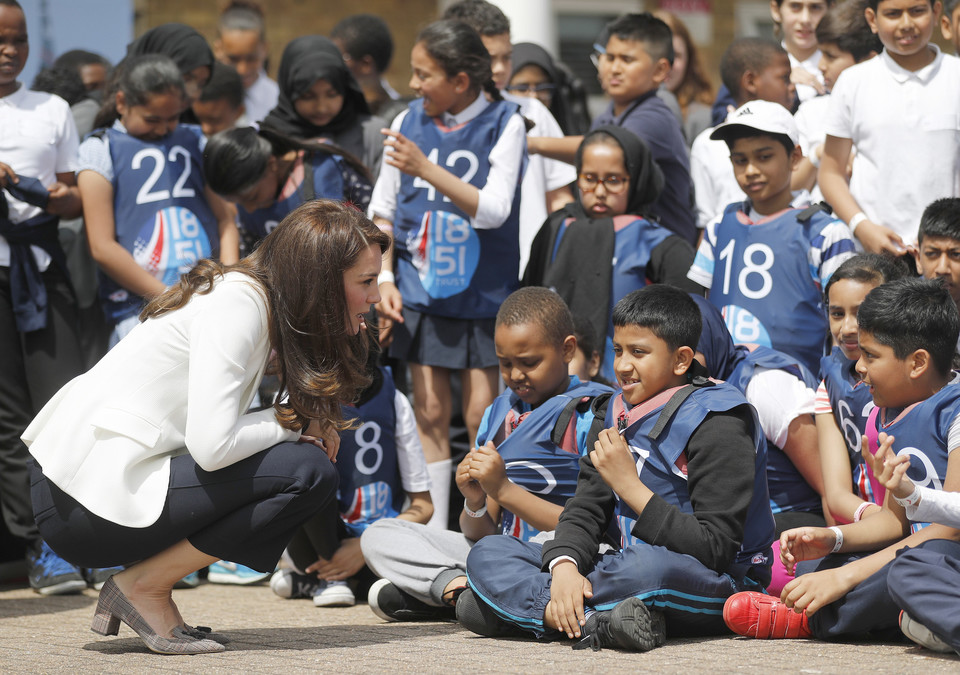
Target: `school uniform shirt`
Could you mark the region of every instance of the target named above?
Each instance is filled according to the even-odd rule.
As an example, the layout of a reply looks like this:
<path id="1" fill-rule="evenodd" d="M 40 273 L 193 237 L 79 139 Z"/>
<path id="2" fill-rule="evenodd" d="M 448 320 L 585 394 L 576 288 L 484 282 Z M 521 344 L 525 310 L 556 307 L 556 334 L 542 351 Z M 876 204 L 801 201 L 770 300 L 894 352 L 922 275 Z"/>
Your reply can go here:
<path id="1" fill-rule="evenodd" d="M 721 218 L 708 225 L 688 277 L 710 290 L 709 299 L 723 314 L 734 342 L 738 344 L 757 344 L 772 348 L 799 359 L 811 372 L 817 372 L 828 325 L 823 306 L 822 290 L 838 266 L 855 253 L 856 245 L 846 224 L 821 211 L 815 212 L 804 226 L 796 218 L 809 202 L 808 192 L 795 193 L 790 208 L 767 217 L 756 213 L 749 201 L 729 205 Z"/>
<path id="2" fill-rule="evenodd" d="M 661 225 L 687 239 L 694 246 L 697 236 L 688 150 L 680 124 L 663 101 L 656 95 L 657 91 L 653 90 L 639 97 L 618 115 L 614 115 L 612 102 L 592 123 L 591 130 L 606 124 L 624 127 L 639 136 L 648 145 L 654 159 L 664 175 L 665 183 L 659 199 L 651 205 L 651 213 L 659 218 Z"/>
<path id="3" fill-rule="evenodd" d="M 884 51 L 876 57 L 850 67 L 839 76 L 832 90 L 825 126 L 826 135 L 852 140 L 858 154 L 855 168 L 850 181 L 850 192 L 870 220 L 891 227 L 908 245 L 916 243 L 920 218 L 925 207 L 938 198 L 960 196 L 960 89 L 960 58 L 942 53 L 935 44 L 929 43 L 936 56 L 931 64 L 915 72 L 903 69 Z"/>
<path id="4" fill-rule="evenodd" d="M 817 147 L 823 145 L 826 137 L 825 122 L 830 103 L 830 97 L 828 93 L 820 96 L 808 99 L 801 104 L 794 117 L 799 133 L 799 144 L 805 157 L 810 158 L 814 156 Z M 817 181 L 810 191 L 812 202 L 818 202 L 823 201 L 823 196 Z"/>
<path id="5" fill-rule="evenodd" d="M 787 51 L 791 67 L 791 69 L 801 68 L 814 77 L 823 86 L 823 75 L 819 68 L 819 63 L 821 56 L 821 52 L 818 48 L 814 53 L 805 60 L 801 61 Z M 805 84 L 795 84 L 796 95 L 801 103 L 816 98 L 819 94 L 815 87 Z M 786 51 L 786 44 L 782 43 Z"/>
<path id="6" fill-rule="evenodd" d="M 532 243 L 541 225 L 547 217 L 546 193 L 571 184 L 576 180 L 576 170 L 572 165 L 537 154 L 528 156 L 527 165 L 522 177 L 519 230 L 520 256 L 520 277 L 526 267 Z M 535 125 L 526 133 L 531 136 L 560 138 L 564 135 L 558 123 L 550 112 L 538 99 L 502 92 L 503 98 L 520 106 L 520 113 L 523 117 L 532 121 Z"/>
<path id="7" fill-rule="evenodd" d="M 97 516 L 126 527 L 145 527 L 157 521 L 167 498 L 171 457 L 189 453 L 203 471 L 214 471 L 238 462 L 280 442 L 297 440 L 300 434 L 280 426 L 272 408 L 247 414 L 270 354 L 267 301 L 261 288 L 244 274 L 232 271 L 216 282 L 212 292 L 194 295 L 183 308 L 140 323 L 92 369 L 69 382 L 46 404 L 21 437 L 47 478 Z"/>
<path id="8" fill-rule="evenodd" d="M 8 165 L 19 175 L 38 179 L 45 187 L 56 183 L 56 173 L 74 172 L 77 168 L 78 137 L 75 123 L 68 104 L 58 96 L 30 90 L 22 82 L 18 90 L 0 99 L 0 161 Z M 9 209 L 9 219 L 16 224 L 44 213 L 39 207 L 18 200 L 8 193 L 4 193 Z M 51 262 L 50 256 L 38 246 L 30 246 L 40 271 L 46 270 Z M 10 266 L 10 248 L 5 238 L 0 235 L 0 266 Z"/>
<path id="9" fill-rule="evenodd" d="M 711 221 L 720 216 L 728 204 L 743 200 L 746 196 L 736 179 L 730 157 L 730 150 L 726 142 L 709 138 L 715 127 L 705 130 L 694 139 L 690 153 L 691 176 L 695 191 L 698 228 L 705 228 Z"/>
<path id="10" fill-rule="evenodd" d="M 277 104 L 279 96 L 279 85 L 267 75 L 265 71 L 261 70 L 258 77 L 250 87 L 245 90 L 244 98 L 245 114 L 248 119 L 254 122 L 261 122 Z"/>

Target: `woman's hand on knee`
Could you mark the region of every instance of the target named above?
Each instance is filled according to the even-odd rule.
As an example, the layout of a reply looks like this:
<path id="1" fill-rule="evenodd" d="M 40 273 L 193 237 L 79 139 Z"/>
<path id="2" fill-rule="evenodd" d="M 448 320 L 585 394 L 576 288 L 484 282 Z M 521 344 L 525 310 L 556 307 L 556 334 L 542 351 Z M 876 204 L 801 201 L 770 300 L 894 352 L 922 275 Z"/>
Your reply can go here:
<path id="1" fill-rule="evenodd" d="M 340 439 L 339 435 L 335 429 L 327 423 L 323 423 L 318 420 L 312 420 L 308 426 L 305 432 L 300 438 L 301 442 L 311 443 L 324 450 L 331 461 L 335 463 L 340 445 Z"/>

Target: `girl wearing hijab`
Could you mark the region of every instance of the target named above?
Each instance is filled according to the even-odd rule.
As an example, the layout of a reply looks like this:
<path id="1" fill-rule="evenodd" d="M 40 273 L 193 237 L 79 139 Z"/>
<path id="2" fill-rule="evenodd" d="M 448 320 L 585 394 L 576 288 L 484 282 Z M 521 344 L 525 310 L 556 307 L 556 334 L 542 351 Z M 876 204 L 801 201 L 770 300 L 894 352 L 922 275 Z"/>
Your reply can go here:
<path id="1" fill-rule="evenodd" d="M 127 46 L 127 54 L 113 72 L 104 97 L 104 104 L 94 121 L 94 129 L 111 127 L 119 116 L 114 102 L 125 65 L 133 58 L 150 54 L 166 56 L 174 62 L 183 79 L 186 98 L 186 106 L 180 118 L 181 123 L 195 124 L 197 121 L 190 106 L 198 99 L 203 88 L 211 77 L 214 61 L 214 55 L 205 38 L 193 28 L 179 23 L 167 23 L 151 29 Z"/>
<path id="2" fill-rule="evenodd" d="M 563 64 L 555 61 L 543 47 L 533 43 L 518 43 L 513 45 L 511 78 L 505 90 L 513 94 L 537 98 L 546 106 L 557 121 L 565 135 L 582 135 L 589 130 L 591 121 L 587 106 L 586 92 L 581 81 Z"/>
<path id="3" fill-rule="evenodd" d="M 376 180 L 383 150 L 383 140 L 380 130 L 389 125 L 383 119 L 371 115 L 362 91 L 346 65 L 338 48 L 328 38 L 313 35 L 296 38 L 288 44 L 282 55 L 278 75 L 280 90 L 278 104 L 261 123 L 263 127 L 289 137 L 302 140 L 319 139 L 329 141 L 361 160 Z"/>
<path id="4" fill-rule="evenodd" d="M 694 251 L 688 242 L 660 225 L 645 213 L 661 192 L 664 180 L 646 144 L 633 133 L 620 127 L 605 124 L 586 135 L 576 154 L 578 200 L 550 215 L 535 239 L 522 284 L 552 287 L 563 297 L 574 314 L 586 317 L 605 341 L 601 375 L 613 382 L 612 307 L 625 295 L 650 283 L 668 284 L 689 292 L 703 294 L 703 289 L 685 277 L 694 259 Z M 609 259 L 613 264 L 602 264 Z"/>

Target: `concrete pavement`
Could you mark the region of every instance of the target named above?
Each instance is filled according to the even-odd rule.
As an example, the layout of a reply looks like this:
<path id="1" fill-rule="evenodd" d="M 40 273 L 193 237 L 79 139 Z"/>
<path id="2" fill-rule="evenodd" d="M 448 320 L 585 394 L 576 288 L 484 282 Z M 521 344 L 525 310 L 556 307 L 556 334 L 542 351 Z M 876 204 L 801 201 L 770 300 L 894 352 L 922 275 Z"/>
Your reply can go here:
<path id="1" fill-rule="evenodd" d="M 309 600 L 286 600 L 276 597 L 266 586 L 244 587 L 203 584 L 199 588 L 173 592 L 186 621 L 211 626 L 233 639 L 224 653 L 198 656 L 161 656 L 150 653 L 130 629 L 122 625 L 118 637 L 100 637 L 89 630 L 97 595 L 91 589 L 78 596 L 41 597 L 24 586 L 0 585 L 0 673 L 114 673 L 121 675 L 151 671 L 212 674 L 322 672 L 353 673 L 441 673 L 464 672 L 531 673 L 649 672 L 668 673 L 798 672 L 809 673 L 960 673 L 960 658 L 936 654 L 913 646 L 862 643 L 838 644 L 809 641 L 761 641 L 729 637 L 670 641 L 667 646 L 642 655 L 617 651 L 573 651 L 568 644 L 485 639 L 472 635 L 453 623 L 383 623 L 363 604 L 350 608 L 316 609 Z"/>

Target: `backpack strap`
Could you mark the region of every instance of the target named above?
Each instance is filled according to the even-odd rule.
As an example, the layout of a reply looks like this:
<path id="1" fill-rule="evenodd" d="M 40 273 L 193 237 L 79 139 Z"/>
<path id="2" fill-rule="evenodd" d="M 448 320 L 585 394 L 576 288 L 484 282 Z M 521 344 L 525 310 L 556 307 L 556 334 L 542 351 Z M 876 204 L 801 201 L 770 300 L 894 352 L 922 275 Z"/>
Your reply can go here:
<path id="1" fill-rule="evenodd" d="M 831 206 L 825 202 L 822 201 L 811 205 L 799 213 L 796 218 L 798 222 L 805 224 L 811 220 L 817 213 L 822 211 L 828 215 L 832 215 L 833 211 Z"/>
<path id="2" fill-rule="evenodd" d="M 301 196 L 304 202 L 314 200 L 316 196 L 314 182 L 314 168 L 311 160 L 313 153 L 307 152 L 303 154 L 302 160 L 304 173 L 304 179 L 300 190 Z"/>
<path id="3" fill-rule="evenodd" d="M 592 448 L 594 443 L 598 438 L 600 433 L 605 427 L 605 420 L 608 407 L 614 395 L 612 392 L 605 392 L 593 398 L 590 402 L 590 410 L 594 416 L 588 436 L 587 443 L 588 450 Z"/>
<path id="4" fill-rule="evenodd" d="M 590 410 L 594 398 L 587 396 L 573 398 L 567 402 L 557 419 L 550 437 L 552 443 L 560 447 L 564 447 L 564 442 L 570 424 L 575 414 L 583 414 Z"/>

